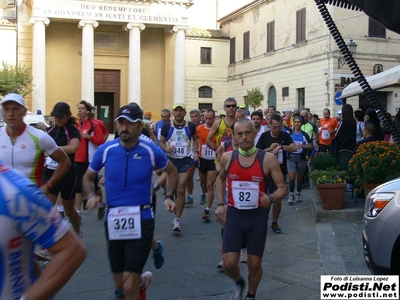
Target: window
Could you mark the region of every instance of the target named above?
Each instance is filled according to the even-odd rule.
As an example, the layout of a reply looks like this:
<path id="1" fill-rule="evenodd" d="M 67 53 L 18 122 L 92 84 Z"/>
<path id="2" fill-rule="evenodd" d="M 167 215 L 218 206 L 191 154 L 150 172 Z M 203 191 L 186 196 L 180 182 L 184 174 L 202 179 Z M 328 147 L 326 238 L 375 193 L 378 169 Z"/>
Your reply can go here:
<path id="1" fill-rule="evenodd" d="M 213 104 L 211 103 L 199 103 L 198 105 L 198 109 L 201 110 L 211 108 L 213 108 Z"/>
<path id="2" fill-rule="evenodd" d="M 234 64 L 235 62 L 235 58 L 236 44 L 236 40 L 235 38 L 231 38 L 230 41 L 230 64 Z"/>
<path id="3" fill-rule="evenodd" d="M 273 21 L 268 23 L 267 24 L 267 54 L 268 52 L 272 52 L 275 50 L 274 41 L 274 32 L 275 22 Z"/>
<path id="4" fill-rule="evenodd" d="M 305 8 L 296 12 L 296 43 L 301 43 L 306 41 L 306 10 Z"/>
<path id="5" fill-rule="evenodd" d="M 386 38 L 386 30 L 384 26 L 383 26 L 372 18 L 369 18 L 369 29 L 368 36 L 371 37 Z"/>
<path id="6" fill-rule="evenodd" d="M 199 88 L 198 97 L 201 98 L 212 98 L 212 88 L 207 86 L 203 86 Z"/>
<path id="7" fill-rule="evenodd" d="M 201 47 L 200 56 L 201 54 L 200 60 L 201 64 L 210 64 L 212 63 L 211 56 L 211 48 L 205 47 Z"/>
<path id="8" fill-rule="evenodd" d="M 246 60 L 250 58 L 250 31 L 248 31 L 243 34 L 243 60 Z"/>
<path id="9" fill-rule="evenodd" d="M 305 107 L 305 88 L 301 88 L 297 89 L 297 106 L 298 104 L 297 108 L 302 109 Z"/>
<path id="10" fill-rule="evenodd" d="M 283 87 L 282 90 L 282 97 L 288 97 L 289 95 L 289 87 Z"/>

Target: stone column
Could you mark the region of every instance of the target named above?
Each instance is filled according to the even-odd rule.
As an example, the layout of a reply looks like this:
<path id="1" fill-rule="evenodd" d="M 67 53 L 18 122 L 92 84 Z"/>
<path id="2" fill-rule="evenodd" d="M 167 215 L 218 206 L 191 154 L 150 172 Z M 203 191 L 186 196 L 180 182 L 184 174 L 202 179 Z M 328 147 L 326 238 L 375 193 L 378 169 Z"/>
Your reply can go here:
<path id="1" fill-rule="evenodd" d="M 32 112 L 35 113 L 40 109 L 42 112 L 42 114 L 46 114 L 46 49 L 45 28 L 51 21 L 47 18 L 32 17 L 29 22 L 33 25 L 33 32 L 32 55 L 32 78 L 33 76 L 32 85 L 33 89 L 32 94 Z"/>
<path id="2" fill-rule="evenodd" d="M 174 26 L 172 30 L 175 34 L 175 39 L 174 62 L 174 103 L 185 103 L 186 99 L 185 94 L 185 84 L 186 80 L 185 71 L 185 31 L 186 27 Z"/>
<path id="3" fill-rule="evenodd" d="M 80 20 L 78 27 L 82 29 L 82 68 L 81 91 L 81 99 L 79 100 L 84 100 L 94 105 L 94 30 L 99 25 L 97 21 L 89 20 Z"/>
<path id="4" fill-rule="evenodd" d="M 134 102 L 141 106 L 141 34 L 140 32 L 145 29 L 145 25 L 137 23 L 128 23 L 124 29 L 129 32 L 129 69 L 128 92 L 128 103 Z"/>

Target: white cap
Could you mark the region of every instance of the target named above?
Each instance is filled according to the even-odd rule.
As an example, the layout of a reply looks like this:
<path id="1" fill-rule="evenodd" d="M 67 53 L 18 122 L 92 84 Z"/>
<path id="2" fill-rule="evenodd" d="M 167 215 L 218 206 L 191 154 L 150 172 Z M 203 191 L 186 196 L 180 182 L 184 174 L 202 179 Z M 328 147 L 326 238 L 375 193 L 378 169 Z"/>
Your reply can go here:
<path id="1" fill-rule="evenodd" d="M 23 97 L 18 94 L 12 93 L 8 93 L 2 100 L 2 106 L 5 103 L 12 101 L 17 103 L 25 107 L 25 101 Z"/>
<path id="2" fill-rule="evenodd" d="M 340 108 L 337 113 L 338 115 L 341 114 L 342 114 L 342 110 Z"/>

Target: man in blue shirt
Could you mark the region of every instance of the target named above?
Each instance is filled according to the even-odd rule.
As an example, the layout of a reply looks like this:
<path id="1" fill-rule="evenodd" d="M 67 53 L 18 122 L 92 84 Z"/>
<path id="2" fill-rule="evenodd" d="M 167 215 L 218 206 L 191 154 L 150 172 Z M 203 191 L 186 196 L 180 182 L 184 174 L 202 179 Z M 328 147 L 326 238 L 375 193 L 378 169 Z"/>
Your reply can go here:
<path id="1" fill-rule="evenodd" d="M 154 168 L 160 169 L 168 173 L 168 185 L 164 203 L 167 210 L 172 212 L 176 209 L 172 194 L 176 190 L 178 175 L 176 168 L 170 163 L 163 150 L 146 137 L 141 134 L 143 126 L 143 111 L 137 104 L 121 107 L 115 120 L 119 138 L 104 144 L 98 148 L 83 179 L 83 187 L 88 200 L 87 209 L 94 209 L 101 200 L 95 193 L 93 181 L 97 173 L 104 167 L 105 190 L 108 208 L 106 218 L 106 233 L 108 241 L 108 253 L 117 292 L 123 289 L 126 299 L 139 299 L 139 295 L 145 293 L 146 286 L 141 285 L 141 275 L 150 251 L 154 232 L 154 212 L 152 204 L 152 174 Z"/>

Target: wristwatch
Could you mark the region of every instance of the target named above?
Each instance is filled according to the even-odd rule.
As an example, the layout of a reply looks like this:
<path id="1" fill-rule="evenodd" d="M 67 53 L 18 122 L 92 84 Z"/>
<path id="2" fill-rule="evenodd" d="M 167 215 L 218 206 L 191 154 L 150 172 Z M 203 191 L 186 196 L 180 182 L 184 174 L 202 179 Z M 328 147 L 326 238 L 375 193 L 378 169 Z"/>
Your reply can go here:
<path id="1" fill-rule="evenodd" d="M 170 200 L 174 201 L 174 195 L 166 195 L 164 199 L 164 201 L 167 199 L 172 199 Z"/>
<path id="2" fill-rule="evenodd" d="M 283 145 L 281 143 L 280 148 L 282 151 L 283 149 Z"/>

